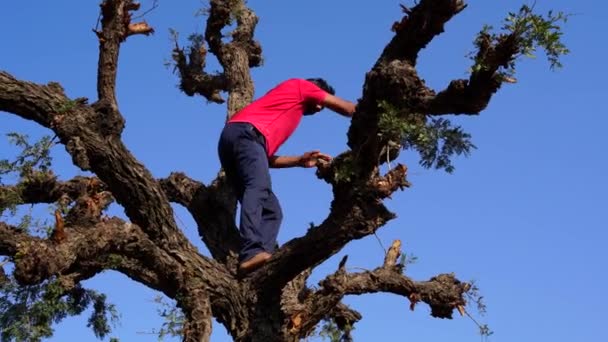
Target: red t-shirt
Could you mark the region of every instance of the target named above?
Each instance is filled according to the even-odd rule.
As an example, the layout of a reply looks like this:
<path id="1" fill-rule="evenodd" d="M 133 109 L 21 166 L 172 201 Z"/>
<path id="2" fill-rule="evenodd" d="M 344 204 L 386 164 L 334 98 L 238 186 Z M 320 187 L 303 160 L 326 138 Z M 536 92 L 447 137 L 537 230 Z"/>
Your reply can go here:
<path id="1" fill-rule="evenodd" d="M 228 122 L 247 122 L 252 124 L 259 132 L 263 134 L 266 140 L 266 149 L 268 157 L 272 157 L 278 149 L 296 129 L 300 121 L 307 106 L 321 104 L 327 95 L 325 91 L 321 89 L 313 83 L 302 79 L 291 79 L 281 83 L 264 95 L 234 115 Z"/>

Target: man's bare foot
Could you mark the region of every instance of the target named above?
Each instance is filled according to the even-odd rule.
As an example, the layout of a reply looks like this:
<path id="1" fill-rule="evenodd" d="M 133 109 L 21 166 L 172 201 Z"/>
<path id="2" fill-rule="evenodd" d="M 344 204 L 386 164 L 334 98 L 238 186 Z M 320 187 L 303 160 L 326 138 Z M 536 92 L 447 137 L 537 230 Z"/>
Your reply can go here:
<path id="1" fill-rule="evenodd" d="M 251 258 L 239 264 L 238 270 L 241 275 L 247 274 L 263 266 L 272 255 L 267 252 L 260 252 Z"/>

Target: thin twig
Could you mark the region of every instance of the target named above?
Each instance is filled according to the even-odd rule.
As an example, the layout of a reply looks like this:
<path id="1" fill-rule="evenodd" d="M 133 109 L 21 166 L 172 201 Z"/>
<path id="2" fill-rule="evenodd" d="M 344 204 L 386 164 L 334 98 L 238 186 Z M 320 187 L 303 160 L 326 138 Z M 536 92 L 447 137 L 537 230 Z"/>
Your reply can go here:
<path id="1" fill-rule="evenodd" d="M 387 250 L 382 243 L 381 239 L 379 237 L 375 231 L 374 233 L 373 233 L 381 247 L 384 251 L 384 255 L 386 256 L 388 252 L 387 251 Z"/>
<path id="2" fill-rule="evenodd" d="M 187 225 L 183 222 L 176 212 L 174 212 L 174 214 L 177 219 L 182 226 L 184 230 L 188 230 L 188 229 Z"/>
<path id="3" fill-rule="evenodd" d="M 154 0 L 152 7 L 141 14 L 132 18 L 132 20 L 135 20 L 143 17 L 147 14 L 151 12 L 158 7 L 158 0 Z"/>
<path id="4" fill-rule="evenodd" d="M 484 331 L 484 329 L 487 329 L 487 326 L 485 326 L 479 323 L 466 309 L 467 308 L 463 308 L 463 310 L 468 317 L 477 325 L 480 330 L 480 331 Z M 489 336 L 482 334 L 482 342 L 484 335 L 486 338 Z"/>
<path id="5" fill-rule="evenodd" d="M 99 27 L 101 20 L 102 16 L 102 12 L 100 10 L 100 12 L 97 19 L 96 25 L 94 30 L 95 32 L 99 32 Z"/>

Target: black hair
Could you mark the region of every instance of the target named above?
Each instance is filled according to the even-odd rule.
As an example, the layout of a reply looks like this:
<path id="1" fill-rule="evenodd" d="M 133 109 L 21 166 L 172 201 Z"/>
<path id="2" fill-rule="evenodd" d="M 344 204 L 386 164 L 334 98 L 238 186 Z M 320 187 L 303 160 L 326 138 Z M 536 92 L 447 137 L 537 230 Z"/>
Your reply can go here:
<path id="1" fill-rule="evenodd" d="M 333 87 L 329 85 L 329 83 L 325 80 L 321 78 L 309 78 L 306 80 L 316 85 L 323 90 L 330 94 L 335 95 L 335 91 Z"/>

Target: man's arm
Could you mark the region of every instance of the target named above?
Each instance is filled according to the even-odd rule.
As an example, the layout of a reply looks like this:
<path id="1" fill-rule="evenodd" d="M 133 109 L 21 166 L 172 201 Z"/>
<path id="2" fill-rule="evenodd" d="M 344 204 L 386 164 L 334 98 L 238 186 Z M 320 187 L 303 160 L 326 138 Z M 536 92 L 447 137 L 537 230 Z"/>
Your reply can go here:
<path id="1" fill-rule="evenodd" d="M 301 167 L 309 168 L 315 166 L 319 163 L 328 162 L 331 160 L 331 156 L 330 156 L 321 152 L 317 150 L 308 152 L 307 152 L 300 156 L 273 156 L 269 158 L 269 166 L 272 168 L 278 168 Z"/>
<path id="2" fill-rule="evenodd" d="M 340 114 L 348 117 L 352 117 L 356 109 L 356 104 L 333 95 L 328 94 L 325 98 L 322 103 L 322 105 Z"/>

